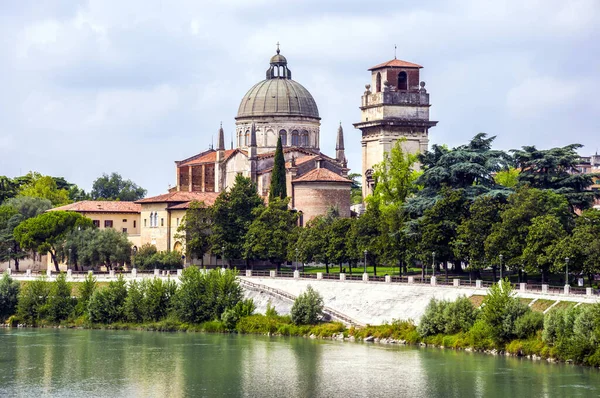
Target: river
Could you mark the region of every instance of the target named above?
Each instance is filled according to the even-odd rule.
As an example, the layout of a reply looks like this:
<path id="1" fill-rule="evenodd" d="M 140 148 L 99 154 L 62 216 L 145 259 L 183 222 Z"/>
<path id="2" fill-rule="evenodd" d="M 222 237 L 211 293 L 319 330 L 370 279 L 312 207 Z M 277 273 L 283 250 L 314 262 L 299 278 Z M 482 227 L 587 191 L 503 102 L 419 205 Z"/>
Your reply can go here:
<path id="1" fill-rule="evenodd" d="M 600 370 L 582 367 L 430 348 L 403 347 L 298 338 L 190 333 L 47 329 L 0 329 L 0 397 L 179 397 L 183 396 L 204 397 L 533 397 L 600 397 Z"/>

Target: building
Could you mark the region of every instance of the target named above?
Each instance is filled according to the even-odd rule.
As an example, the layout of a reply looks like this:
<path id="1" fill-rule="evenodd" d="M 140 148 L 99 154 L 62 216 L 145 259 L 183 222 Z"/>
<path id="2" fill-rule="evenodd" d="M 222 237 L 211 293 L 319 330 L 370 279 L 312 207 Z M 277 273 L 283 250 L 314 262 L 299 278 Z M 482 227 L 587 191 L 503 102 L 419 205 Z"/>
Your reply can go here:
<path id="1" fill-rule="evenodd" d="M 372 177 L 374 165 L 383 161 L 383 154 L 390 151 L 398 139 L 405 137 L 406 141 L 402 145 L 404 151 L 412 153 L 424 152 L 428 149 L 429 135 L 429 128 L 434 127 L 438 122 L 429 120 L 429 95 L 425 88 L 425 82 L 420 81 L 420 70 L 422 66 L 395 58 L 371 68 L 371 84 L 365 85 L 366 89 L 361 99 L 361 121 L 354 124 L 355 128 L 360 129 L 362 133 L 362 180 L 363 198 L 372 193 L 374 182 Z"/>

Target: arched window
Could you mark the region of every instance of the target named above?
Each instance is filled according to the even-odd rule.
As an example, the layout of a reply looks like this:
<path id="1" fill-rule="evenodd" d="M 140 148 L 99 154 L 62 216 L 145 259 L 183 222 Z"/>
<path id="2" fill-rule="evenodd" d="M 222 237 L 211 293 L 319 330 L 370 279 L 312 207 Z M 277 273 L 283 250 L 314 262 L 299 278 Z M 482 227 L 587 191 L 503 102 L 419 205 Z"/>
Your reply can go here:
<path id="1" fill-rule="evenodd" d="M 243 132 L 241 131 L 239 132 L 238 133 L 238 147 L 242 147 L 243 143 Z"/>
<path id="2" fill-rule="evenodd" d="M 407 90 L 408 88 L 408 84 L 407 73 L 403 71 L 398 74 L 398 85 L 397 83 L 398 90 Z"/>
<path id="3" fill-rule="evenodd" d="M 306 147 L 309 145 L 308 140 L 308 132 L 305 130 L 303 130 L 301 134 L 301 145 L 305 147 Z"/>
<path id="4" fill-rule="evenodd" d="M 250 135 L 250 131 L 248 131 L 250 130 L 246 131 L 245 136 L 245 141 L 244 139 L 245 146 L 248 146 L 249 145 Z"/>
<path id="5" fill-rule="evenodd" d="M 286 130 L 283 130 L 283 129 L 279 131 L 279 135 L 281 138 L 282 146 L 287 146 L 287 134 Z"/>
<path id="6" fill-rule="evenodd" d="M 378 72 L 376 78 L 376 92 L 380 92 L 381 90 L 381 76 L 380 72 Z"/>
<path id="7" fill-rule="evenodd" d="M 292 131 L 292 141 L 291 145 L 294 146 L 299 146 L 299 134 L 297 130 L 293 130 L 295 131 Z"/>

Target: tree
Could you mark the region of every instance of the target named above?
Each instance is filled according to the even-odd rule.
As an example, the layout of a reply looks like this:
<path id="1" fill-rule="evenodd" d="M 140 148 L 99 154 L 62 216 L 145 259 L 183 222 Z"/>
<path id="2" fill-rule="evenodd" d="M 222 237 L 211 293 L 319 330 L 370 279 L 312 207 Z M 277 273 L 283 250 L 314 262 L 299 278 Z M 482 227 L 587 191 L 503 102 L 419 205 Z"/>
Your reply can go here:
<path id="1" fill-rule="evenodd" d="M 504 170 L 501 170 L 496 173 L 494 177 L 495 182 L 500 185 L 507 188 L 514 189 L 517 187 L 519 179 L 519 170 L 511 167 Z"/>
<path id="2" fill-rule="evenodd" d="M 500 343 L 506 342 L 515 337 L 516 331 L 515 324 L 518 319 L 527 313 L 530 309 L 516 298 L 514 291 L 510 282 L 503 280 L 491 286 L 485 298 L 481 307 L 481 318 L 490 328 L 491 334 L 495 342 Z"/>
<path id="3" fill-rule="evenodd" d="M 485 249 L 485 242 L 492 229 L 493 225 L 501 221 L 500 215 L 503 207 L 503 199 L 484 195 L 477 198 L 471 205 L 468 212 L 470 216 L 463 219 L 457 229 L 457 237 L 451 242 L 454 256 L 457 260 L 463 260 L 468 263 L 469 272 L 475 270 L 478 272 L 484 268 L 489 260 L 486 256 Z"/>
<path id="4" fill-rule="evenodd" d="M 44 318 L 48 296 L 50 291 L 50 284 L 43 278 L 30 281 L 24 285 L 20 292 L 17 307 L 17 315 L 28 324 L 33 325 Z"/>
<path id="5" fill-rule="evenodd" d="M 24 197 L 32 197 L 46 199 L 50 201 L 53 206 L 59 206 L 71 203 L 69 196 L 69 191 L 66 189 L 59 189 L 55 179 L 50 176 L 43 176 L 38 173 L 30 172 L 31 179 L 30 182 L 21 187 L 18 195 Z"/>
<path id="6" fill-rule="evenodd" d="M 579 173 L 576 167 L 580 157 L 576 151 L 583 146 L 579 144 L 572 144 L 564 147 L 539 150 L 534 146 L 525 146 L 520 150 L 512 150 L 515 161 L 519 171 L 519 186 L 527 186 L 532 188 L 549 189 L 566 197 L 572 210 L 579 209 L 586 209 L 592 206 L 594 200 L 600 198 L 600 192 L 587 189 L 593 185 L 594 177 L 599 174 L 587 174 Z"/>
<path id="7" fill-rule="evenodd" d="M 94 238 L 90 245 L 93 253 L 92 257 L 96 263 L 103 264 L 109 270 L 117 266 L 122 266 L 131 261 L 131 249 L 132 243 L 127 239 L 127 234 L 116 230 L 112 228 L 105 228 L 107 229 L 96 230 Z"/>
<path id="8" fill-rule="evenodd" d="M 320 320 L 324 306 L 323 299 L 319 293 L 317 292 L 309 285 L 306 291 L 298 296 L 294 302 L 291 311 L 291 318 L 295 325 L 304 325 L 315 324 Z"/>
<path id="9" fill-rule="evenodd" d="M 483 132 L 475 136 L 468 144 L 457 147 L 451 150 L 444 146 L 433 145 L 431 150 L 419 155 L 419 159 L 422 165 L 423 173 L 415 183 L 423 187 L 415 196 L 407 201 L 406 209 L 413 218 L 421 216 L 425 210 L 440 198 L 439 193 L 444 186 L 453 189 L 463 189 L 465 198 L 470 201 L 483 194 L 507 196 L 511 191 L 496 183 L 493 176 L 496 172 L 506 169 L 512 165 L 512 158 L 503 151 L 493 150 L 491 147 L 495 137 L 488 137 Z"/>
<path id="10" fill-rule="evenodd" d="M 26 220 L 19 224 L 14 230 L 14 238 L 22 248 L 34 250 L 39 253 L 49 252 L 55 267 L 56 272 L 59 272 L 57 249 L 61 243 L 62 244 L 67 233 L 76 228 L 93 228 L 92 220 L 76 212 L 56 211 L 50 211 Z"/>
<path id="11" fill-rule="evenodd" d="M 286 173 L 285 166 L 285 160 L 284 158 L 281 137 L 278 137 L 277 145 L 276 150 L 274 156 L 274 162 L 273 169 L 271 175 L 271 181 L 269 193 L 269 202 L 277 197 L 283 200 L 287 195 Z"/>
<path id="12" fill-rule="evenodd" d="M 594 277 L 592 276 L 600 273 L 600 241 L 597 236 L 600 236 L 600 211 L 595 209 L 587 209 L 576 220 L 576 225 L 571 234 L 563 237 L 560 241 L 555 244 L 554 249 L 552 253 L 553 261 L 552 271 L 559 272 L 565 272 L 566 264 L 566 258 L 569 258 L 569 271 L 573 273 L 580 273 L 588 277 L 589 284 L 590 288 Z"/>
<path id="13" fill-rule="evenodd" d="M 0 203 L 1 205 L 4 201 L 17 195 L 18 189 L 18 185 L 10 178 L 6 176 L 0 176 Z"/>
<path id="14" fill-rule="evenodd" d="M 518 270 L 520 276 L 525 261 L 523 255 L 526 245 L 527 236 L 533 219 L 540 216 L 553 215 L 557 218 L 565 231 L 570 232 L 573 221 L 567 200 L 563 196 L 548 190 L 543 190 L 531 188 L 520 188 L 518 191 L 508 197 L 507 204 L 501 214 L 501 222 L 494 224 L 491 231 L 485 242 L 485 250 L 487 259 L 496 259 L 502 254 L 506 265 Z"/>
<path id="15" fill-rule="evenodd" d="M 210 249 L 211 240 L 212 214 L 212 208 L 207 206 L 202 202 L 193 201 L 187 210 L 181 224 L 178 228 L 176 238 L 185 240 L 186 254 L 189 259 L 194 256 L 202 261 L 204 256 Z"/>
<path id="16" fill-rule="evenodd" d="M 132 265 L 138 269 L 144 270 L 145 269 L 150 269 L 152 265 L 152 261 L 151 260 L 154 255 L 158 253 L 156 246 L 149 243 L 145 243 L 139 248 L 132 258 Z"/>
<path id="17" fill-rule="evenodd" d="M 333 221 L 326 216 L 320 215 L 308 221 L 305 227 L 300 229 L 294 248 L 294 253 L 297 248 L 299 260 L 305 263 L 315 262 L 325 264 L 326 268 L 326 273 L 329 273 L 329 266 L 330 262 L 327 249 L 329 244 L 328 239 L 328 233 L 329 224 Z"/>
<path id="18" fill-rule="evenodd" d="M 249 228 L 244 239 L 244 258 L 249 259 L 255 259 L 268 260 L 276 265 L 278 272 L 282 263 L 287 260 L 288 254 L 288 245 L 294 229 L 297 227 L 297 213 L 289 210 L 288 207 L 289 199 L 281 199 L 278 197 L 273 197 L 266 208 L 257 208 L 257 211 L 261 213 L 254 219 Z"/>
<path id="19" fill-rule="evenodd" d="M 19 271 L 19 261 L 28 256 L 28 253 L 22 249 L 18 242 L 14 238 L 14 230 L 23 220 L 31 218 L 51 208 L 51 202 L 46 199 L 27 197 L 16 197 L 7 200 L 0 208 L 0 261 L 5 261 L 9 258 L 14 261 L 15 269 Z"/>
<path id="20" fill-rule="evenodd" d="M 15 314 L 17 306 L 20 287 L 20 283 L 14 280 L 6 273 L 5 273 L 0 280 L 0 321 L 4 321 L 11 315 Z"/>
<path id="21" fill-rule="evenodd" d="M 237 175 L 234 185 L 231 189 L 223 192 L 217 197 L 214 204 L 212 213 L 213 217 L 211 241 L 211 251 L 214 253 L 220 253 L 230 260 L 242 258 L 244 247 L 244 238 L 252 222 L 259 212 L 256 208 L 264 207 L 264 203 L 261 197 L 257 193 L 255 184 L 248 178 Z M 224 247 L 224 253 L 222 253 L 222 247 Z"/>
<path id="22" fill-rule="evenodd" d="M 554 260 L 552 255 L 555 245 L 567 234 L 559 218 L 551 213 L 545 215 L 533 218 L 529 226 L 522 258 L 527 272 L 540 271 L 542 276 L 542 283 L 547 282 L 548 273 Z"/>
<path id="23" fill-rule="evenodd" d="M 46 312 L 49 320 L 56 323 L 67 319 L 70 315 L 75 306 L 75 301 L 72 297 L 71 293 L 72 289 L 70 284 L 66 282 L 66 275 L 63 273 L 57 275 L 56 280 L 50 284 L 49 294 L 48 296 Z"/>
<path id="24" fill-rule="evenodd" d="M 124 306 L 127 295 L 127 289 L 125 280 L 124 280 L 121 274 L 116 281 L 111 281 L 107 287 L 103 289 L 99 289 L 95 290 L 88 303 L 88 314 L 89 320 L 93 323 L 103 323 L 107 324 L 124 320 L 125 319 Z"/>
<path id="25" fill-rule="evenodd" d="M 92 187 L 91 196 L 93 200 L 108 200 L 131 201 L 135 201 L 141 199 L 145 196 L 147 191 L 140 187 L 130 180 L 124 180 L 119 173 L 114 172 L 110 175 L 104 174 L 95 180 Z"/>
<path id="26" fill-rule="evenodd" d="M 353 221 L 347 235 L 347 252 L 350 262 L 357 263 L 365 260 L 364 251 L 367 250 L 367 263 L 373 264 L 374 270 L 374 275 L 376 276 L 377 268 L 376 268 L 381 252 L 381 246 L 380 231 L 379 227 L 381 222 L 381 213 L 378 206 L 367 206 L 366 212 Z"/>
<path id="27" fill-rule="evenodd" d="M 347 245 L 348 245 L 348 241 L 346 237 L 347 233 L 351 229 L 352 221 L 350 218 L 338 218 L 340 217 L 334 219 L 329 225 L 326 232 L 327 234 L 327 242 L 326 253 L 327 257 L 331 263 L 339 265 L 340 273 L 342 273 L 342 264 L 350 261 Z"/>
<path id="28" fill-rule="evenodd" d="M 349 179 L 352 180 L 351 191 L 351 204 L 359 204 L 363 202 L 362 193 L 361 174 L 357 173 L 350 173 L 348 176 Z"/>

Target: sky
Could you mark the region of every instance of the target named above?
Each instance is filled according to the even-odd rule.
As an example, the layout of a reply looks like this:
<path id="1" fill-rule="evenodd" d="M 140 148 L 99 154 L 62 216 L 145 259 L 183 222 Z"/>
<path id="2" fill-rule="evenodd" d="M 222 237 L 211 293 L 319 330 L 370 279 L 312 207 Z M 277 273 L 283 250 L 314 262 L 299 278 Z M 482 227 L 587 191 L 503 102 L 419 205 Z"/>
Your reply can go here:
<path id="1" fill-rule="evenodd" d="M 263 79 L 278 41 L 296 80 L 314 95 L 321 117 L 321 151 L 334 157 L 337 127 L 341 121 L 345 134 L 346 155 L 352 172 L 361 172 L 360 132 L 351 126 L 360 120 L 360 97 L 370 79 L 369 67 L 393 59 L 396 44 L 398 58 L 425 66 L 420 72 L 430 95 L 432 120 L 440 121 L 430 132 L 430 143 L 461 145 L 481 131 L 496 137 L 495 147 L 507 150 L 529 145 L 546 148 L 578 142 L 586 146 L 579 153 L 590 155 L 600 148 L 600 0 L 463 0 L 379 1 L 375 3 L 358 0 L 251 1 L 145 0 L 4 0 L 0 8 L 0 175 L 19 176 L 31 170 L 54 176 L 61 176 L 89 191 L 94 180 L 104 173 L 117 172 L 148 190 L 148 195 L 159 195 L 175 184 L 175 162 L 207 149 L 215 139 L 221 121 L 229 143 L 240 100 L 251 86 Z"/>

